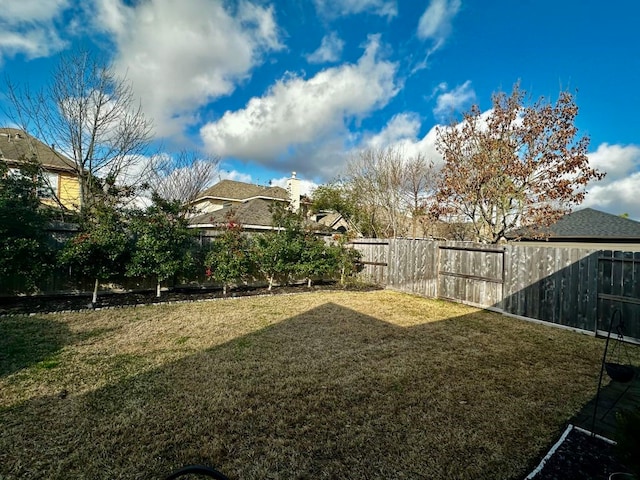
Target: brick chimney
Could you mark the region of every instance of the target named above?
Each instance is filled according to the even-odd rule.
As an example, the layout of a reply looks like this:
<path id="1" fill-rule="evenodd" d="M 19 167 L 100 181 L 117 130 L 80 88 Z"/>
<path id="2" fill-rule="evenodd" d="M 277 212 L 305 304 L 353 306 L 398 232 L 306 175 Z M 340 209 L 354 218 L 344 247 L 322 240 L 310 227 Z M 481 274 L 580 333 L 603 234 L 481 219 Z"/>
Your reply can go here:
<path id="1" fill-rule="evenodd" d="M 287 189 L 289 193 L 290 201 L 291 208 L 294 213 L 298 213 L 300 210 L 300 180 L 296 176 L 295 170 L 287 181 Z"/>

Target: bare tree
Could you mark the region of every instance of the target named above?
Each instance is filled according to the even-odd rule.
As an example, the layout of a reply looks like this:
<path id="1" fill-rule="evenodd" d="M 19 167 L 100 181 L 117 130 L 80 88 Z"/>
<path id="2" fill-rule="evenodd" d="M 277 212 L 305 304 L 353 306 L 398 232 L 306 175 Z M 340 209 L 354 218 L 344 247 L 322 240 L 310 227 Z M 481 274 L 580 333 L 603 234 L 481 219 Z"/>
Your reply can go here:
<path id="1" fill-rule="evenodd" d="M 150 188 L 162 198 L 169 201 L 179 201 L 184 204 L 188 204 L 197 198 L 198 194 L 213 183 L 220 160 L 220 156 L 204 154 L 200 152 L 191 150 L 182 150 L 176 156 L 159 155 L 154 158 L 150 181 Z"/>
<path id="2" fill-rule="evenodd" d="M 20 87 L 7 79 L 7 93 L 11 106 L 11 118 L 25 130 L 49 145 L 55 145 L 61 157 L 71 158 L 80 182 L 80 206 L 81 212 L 90 206 L 105 183 L 112 186 L 126 173 L 129 179 L 144 180 L 143 172 L 133 170 L 145 168 L 144 156 L 152 139 L 152 123 L 144 114 L 133 93 L 130 83 L 124 78 L 118 77 L 111 66 L 96 59 L 92 53 L 80 51 L 61 58 L 45 87 L 38 91 L 31 91 L 28 86 Z"/>
<path id="3" fill-rule="evenodd" d="M 403 192 L 404 178 L 402 153 L 397 149 L 389 147 L 384 149 L 372 149 L 362 150 L 347 163 L 347 181 L 353 193 L 352 198 L 356 198 L 361 205 L 361 209 L 367 212 L 369 228 L 376 236 L 386 236 L 395 237 L 404 233 Z"/>
<path id="4" fill-rule="evenodd" d="M 519 227 L 534 226 L 540 231 L 582 202 L 585 196 L 585 187 L 589 182 L 601 179 L 605 174 L 590 167 L 587 155 L 589 137 L 579 136 L 575 121 L 578 110 L 571 93 L 561 92 L 555 104 L 540 100 L 530 105 L 525 105 L 525 93 L 516 83 L 510 95 L 500 92 L 493 96 L 493 107 L 489 115 L 483 115 L 478 106 L 473 106 L 461 123 L 439 130 L 437 146 L 445 161 L 438 187 L 436 214 L 465 219 L 473 224 L 477 241 L 496 243 L 502 240 L 507 232 Z"/>
<path id="5" fill-rule="evenodd" d="M 408 158 L 401 149 L 394 147 L 362 150 L 350 160 L 347 166 L 346 184 L 350 190 L 351 195 L 359 204 L 360 210 L 368 212 L 370 228 L 376 236 L 388 236 L 393 237 L 407 235 L 411 227 L 411 235 L 416 236 L 419 220 L 427 211 L 426 202 L 427 198 L 433 195 L 433 188 L 435 184 L 435 169 L 432 162 L 422 153 Z"/>
<path id="6" fill-rule="evenodd" d="M 404 184 L 403 191 L 405 207 L 411 218 L 411 234 L 413 238 L 417 238 L 417 231 L 420 220 L 424 218 L 429 212 L 428 205 L 428 200 L 433 196 L 436 183 L 436 171 L 433 161 L 429 159 L 422 153 L 418 153 L 417 155 L 409 158 L 404 162 Z"/>

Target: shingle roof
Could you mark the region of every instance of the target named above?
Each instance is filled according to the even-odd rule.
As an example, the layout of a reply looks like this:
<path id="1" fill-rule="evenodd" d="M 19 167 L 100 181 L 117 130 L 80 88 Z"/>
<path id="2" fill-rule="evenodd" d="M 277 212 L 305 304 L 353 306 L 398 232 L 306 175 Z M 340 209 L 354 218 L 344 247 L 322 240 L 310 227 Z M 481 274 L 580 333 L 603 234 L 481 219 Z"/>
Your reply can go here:
<path id="1" fill-rule="evenodd" d="M 260 198 L 255 198 L 239 205 L 231 206 L 227 206 L 213 212 L 201 214 L 190 219 L 189 223 L 193 225 L 213 225 L 226 223 L 229 219 L 229 215 L 232 214 L 234 221 L 242 225 L 249 226 L 249 225 L 258 226 L 271 227 L 272 223 L 272 214 L 271 209 L 272 201 Z"/>
<path id="2" fill-rule="evenodd" d="M 546 229 L 537 229 L 519 230 L 507 236 L 511 238 L 534 238 L 533 232 L 544 232 L 549 240 L 567 240 L 571 239 L 580 240 L 629 240 L 633 239 L 640 240 L 640 222 L 588 208 L 572 212 L 562 217 L 555 223 Z"/>
<path id="3" fill-rule="evenodd" d="M 23 157 L 30 158 L 34 157 L 45 167 L 50 169 L 74 172 L 75 170 L 74 162 L 62 154 L 35 138 L 21 130 L 13 128 L 3 127 L 0 130 L 0 158 L 11 161 L 20 161 Z"/>
<path id="4" fill-rule="evenodd" d="M 288 200 L 289 196 L 288 191 L 280 187 L 268 187 L 230 180 L 223 180 L 199 194 L 196 200 L 206 197 L 211 197 L 221 199 L 229 199 L 241 201 L 257 197 L 264 197 L 272 199 Z"/>
<path id="5" fill-rule="evenodd" d="M 202 227 L 210 225 L 221 225 L 226 223 L 231 219 L 246 228 L 259 227 L 272 228 L 272 223 L 273 217 L 272 210 L 273 200 L 269 200 L 261 198 L 257 198 L 238 205 L 227 206 L 213 212 L 205 213 L 192 217 L 189 221 L 189 225 Z M 318 231 L 325 231 L 327 227 L 316 222 L 306 220 L 306 225 L 312 229 Z"/>
<path id="6" fill-rule="evenodd" d="M 330 227 L 331 227 L 337 222 L 341 219 L 343 218 L 341 214 L 336 212 L 332 212 L 323 216 L 317 220 L 317 223 Z"/>

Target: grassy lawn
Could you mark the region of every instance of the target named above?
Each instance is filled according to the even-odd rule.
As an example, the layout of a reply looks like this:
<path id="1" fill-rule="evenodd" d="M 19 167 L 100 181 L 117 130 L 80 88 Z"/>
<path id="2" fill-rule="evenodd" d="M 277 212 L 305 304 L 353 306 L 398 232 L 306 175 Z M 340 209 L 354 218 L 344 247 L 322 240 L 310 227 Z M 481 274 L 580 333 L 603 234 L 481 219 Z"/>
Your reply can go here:
<path id="1" fill-rule="evenodd" d="M 199 463 L 217 467 L 233 479 L 452 479 L 522 479 L 572 415 L 595 394 L 603 342 L 587 336 L 509 318 L 469 307 L 387 291 L 321 293 L 0 319 L 0 479 L 21 478 L 159 479 L 181 465 Z"/>

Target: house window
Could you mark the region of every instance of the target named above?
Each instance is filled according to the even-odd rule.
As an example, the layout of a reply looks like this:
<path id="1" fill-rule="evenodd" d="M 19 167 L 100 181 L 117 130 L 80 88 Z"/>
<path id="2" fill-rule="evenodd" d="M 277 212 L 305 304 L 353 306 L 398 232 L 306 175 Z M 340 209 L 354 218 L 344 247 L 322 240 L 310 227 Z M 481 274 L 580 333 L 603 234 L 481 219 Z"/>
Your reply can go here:
<path id="1" fill-rule="evenodd" d="M 58 191 L 59 174 L 51 172 L 43 172 L 42 176 L 43 178 L 43 182 L 42 186 L 38 190 L 38 194 L 39 198 L 44 199 L 53 199 Z"/>

